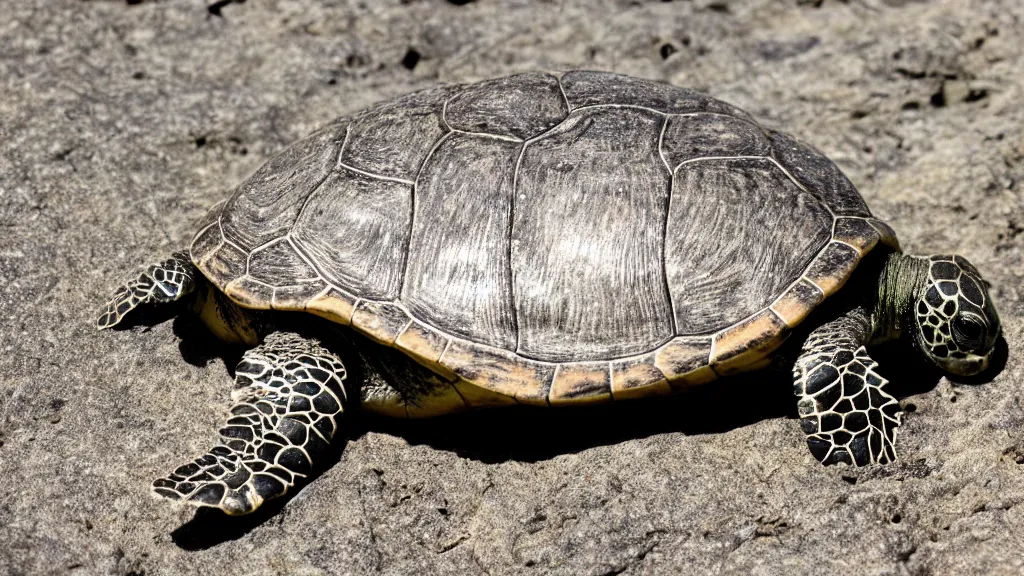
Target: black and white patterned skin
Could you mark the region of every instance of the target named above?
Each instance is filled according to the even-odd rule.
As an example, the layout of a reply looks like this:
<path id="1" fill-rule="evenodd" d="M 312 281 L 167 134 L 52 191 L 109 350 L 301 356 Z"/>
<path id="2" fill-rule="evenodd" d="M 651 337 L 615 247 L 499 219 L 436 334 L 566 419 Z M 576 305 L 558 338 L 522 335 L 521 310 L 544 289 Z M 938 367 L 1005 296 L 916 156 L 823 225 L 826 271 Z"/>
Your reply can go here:
<path id="1" fill-rule="evenodd" d="M 197 272 L 187 252 L 176 252 L 169 258 L 156 264 L 148 266 L 139 276 L 127 282 L 117 289 L 100 314 L 97 324 L 99 329 L 110 328 L 120 323 L 127 314 L 141 305 L 165 303 L 175 301 L 192 292 L 195 287 L 195 276 Z"/>
<path id="2" fill-rule="evenodd" d="M 679 335 L 711 334 L 766 308 L 797 278 L 831 238 L 834 217 L 870 218 L 861 197 L 834 164 L 809 147 L 781 133 L 766 131 L 741 110 L 695 91 L 608 73 L 578 71 L 557 75 L 529 73 L 468 85 L 445 86 L 414 93 L 338 120 L 286 150 L 240 186 L 221 210 L 218 222 L 196 235 L 192 254 L 198 264 L 215 251 L 217 263 L 200 264 L 222 290 L 243 282 L 268 300 L 284 293 L 312 296 L 331 286 L 362 300 L 397 304 L 419 321 L 454 336 L 544 362 L 599 361 L 649 352 Z"/>
<path id="3" fill-rule="evenodd" d="M 793 371 L 801 425 L 812 453 L 818 460 L 826 464 L 843 462 L 860 466 L 877 463 L 888 463 L 896 459 L 895 442 L 897 428 L 900 424 L 901 416 L 898 401 L 883 390 L 887 381 L 876 372 L 877 363 L 869 356 L 865 347 L 871 333 L 870 313 L 858 307 L 844 316 L 816 328 L 806 340 Z"/>
<path id="4" fill-rule="evenodd" d="M 153 489 L 161 496 L 202 506 L 218 507 L 230 514 L 245 514 L 253 511 L 265 500 L 283 495 L 301 479 L 309 476 L 329 447 L 339 428 L 339 420 L 347 406 L 346 372 L 341 360 L 315 340 L 288 332 L 275 332 L 267 336 L 263 344 L 246 352 L 236 371 L 236 389 L 232 395 L 234 401 L 227 424 L 220 430 L 221 442 L 205 455 L 154 482 Z"/>
<path id="5" fill-rule="evenodd" d="M 916 306 L 917 327 L 921 345 L 937 364 L 946 369 L 956 370 L 959 366 L 981 366 L 987 362 L 987 352 L 993 345 L 1000 332 L 999 317 L 976 268 L 960 256 L 936 256 L 928 257 L 928 275 L 926 287 Z"/>

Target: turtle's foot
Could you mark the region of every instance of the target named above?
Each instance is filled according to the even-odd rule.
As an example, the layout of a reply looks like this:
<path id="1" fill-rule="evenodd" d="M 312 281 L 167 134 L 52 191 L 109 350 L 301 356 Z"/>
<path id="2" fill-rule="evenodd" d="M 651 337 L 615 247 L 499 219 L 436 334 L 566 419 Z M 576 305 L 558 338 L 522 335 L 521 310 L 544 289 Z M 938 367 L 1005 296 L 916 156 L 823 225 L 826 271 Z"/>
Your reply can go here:
<path id="1" fill-rule="evenodd" d="M 860 466 L 876 463 L 890 463 L 897 457 L 894 446 L 897 427 L 900 423 L 899 403 L 882 389 L 887 381 L 875 372 L 876 363 L 872 360 L 863 346 L 853 350 L 839 344 L 826 344 L 801 356 L 794 369 L 796 393 L 799 397 L 798 408 L 802 427 L 812 454 L 824 464 L 843 462 Z"/>
<path id="2" fill-rule="evenodd" d="M 160 496 L 200 506 L 217 507 L 232 515 L 252 513 L 266 500 L 283 495 L 300 480 L 310 475 L 314 465 L 327 451 L 338 429 L 338 422 L 347 403 L 344 366 L 338 358 L 315 341 L 293 333 L 276 332 L 269 335 L 261 345 L 245 353 L 236 370 L 236 390 L 232 395 L 235 402 L 226 426 L 220 430 L 221 443 L 208 453 L 153 483 L 154 492 Z"/>
<path id="3" fill-rule="evenodd" d="M 117 325 L 131 311 L 141 305 L 146 304 L 172 302 L 193 291 L 195 287 L 196 270 L 187 253 L 179 251 L 166 260 L 150 266 L 135 278 L 119 287 L 100 313 L 96 326 L 101 330 Z"/>
<path id="4" fill-rule="evenodd" d="M 283 492 L 278 485 L 282 482 L 275 476 L 257 475 L 250 465 L 228 447 L 221 445 L 215 447 L 206 455 L 178 468 L 170 474 L 153 482 L 153 490 L 157 495 L 174 500 L 183 500 L 193 505 L 218 507 L 230 515 L 247 514 L 257 509 L 264 499 Z"/>

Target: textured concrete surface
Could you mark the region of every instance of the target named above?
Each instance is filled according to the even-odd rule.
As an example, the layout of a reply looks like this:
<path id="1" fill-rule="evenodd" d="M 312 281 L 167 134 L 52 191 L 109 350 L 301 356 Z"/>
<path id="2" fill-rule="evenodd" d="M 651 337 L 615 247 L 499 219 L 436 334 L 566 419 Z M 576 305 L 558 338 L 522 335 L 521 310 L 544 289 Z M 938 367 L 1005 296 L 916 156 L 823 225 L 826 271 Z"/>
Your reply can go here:
<path id="1" fill-rule="evenodd" d="M 0 574 L 679 574 L 1016 574 L 1024 570 L 1024 362 L 1024 5 L 1017 0 L 740 0 L 544 2 L 342 1 L 147 1 L 0 0 L 0 412 Z M 818 465 L 805 449 L 785 382 L 757 377 L 668 402 L 565 412 L 507 411 L 407 424 L 361 419 L 337 463 L 294 497 L 253 518 L 232 521 L 150 499 L 149 480 L 207 447 L 228 403 L 230 352 L 223 361 L 192 323 L 166 320 L 145 328 L 99 334 L 92 326 L 96 308 L 125 273 L 184 244 L 202 213 L 272 153 L 330 118 L 411 89 L 528 69 L 605 68 L 696 87 L 747 109 L 767 124 L 803 136 L 835 159 L 911 251 L 957 251 L 971 258 L 989 278 L 1004 320 L 1010 360 L 991 382 L 966 385 L 931 376 L 895 351 L 888 365 L 907 410 L 897 465 L 859 470 Z"/>

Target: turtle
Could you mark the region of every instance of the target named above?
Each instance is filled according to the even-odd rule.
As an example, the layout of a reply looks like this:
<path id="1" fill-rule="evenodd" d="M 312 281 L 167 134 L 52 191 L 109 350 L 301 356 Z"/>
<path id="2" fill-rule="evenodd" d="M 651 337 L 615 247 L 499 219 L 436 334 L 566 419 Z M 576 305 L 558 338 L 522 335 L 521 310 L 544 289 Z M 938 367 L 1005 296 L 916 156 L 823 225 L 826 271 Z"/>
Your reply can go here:
<path id="1" fill-rule="evenodd" d="M 138 309 L 177 303 L 183 314 L 195 314 L 222 341 L 247 347 L 237 366 L 230 414 L 212 450 L 152 483 L 156 495 L 237 515 L 249 513 L 307 480 L 341 435 L 347 414 L 360 410 L 401 418 L 429 417 L 475 408 L 522 404 L 553 407 L 644 398 L 689 390 L 728 375 L 782 365 L 792 372 L 798 419 L 810 451 L 822 463 L 861 466 L 893 462 L 901 409 L 866 348 L 895 339 L 947 374 L 969 376 L 985 370 L 1002 327 L 979 270 L 959 255 L 903 254 L 893 228 L 873 215 L 851 181 L 825 155 L 795 137 L 763 126 L 745 111 L 701 92 L 608 72 L 578 70 L 561 73 L 532 72 L 417 91 L 336 119 L 272 157 L 202 219 L 188 248 L 148 267 L 117 289 L 99 315 L 98 328 L 111 328 Z"/>

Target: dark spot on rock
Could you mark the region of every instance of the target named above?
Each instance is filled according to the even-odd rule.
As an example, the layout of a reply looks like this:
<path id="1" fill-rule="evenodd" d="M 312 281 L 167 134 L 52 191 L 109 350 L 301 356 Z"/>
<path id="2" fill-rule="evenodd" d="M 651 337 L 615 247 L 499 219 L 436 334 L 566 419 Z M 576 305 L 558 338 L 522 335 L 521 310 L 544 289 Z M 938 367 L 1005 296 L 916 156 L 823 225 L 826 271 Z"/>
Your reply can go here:
<path id="1" fill-rule="evenodd" d="M 678 51 L 675 46 L 670 43 L 665 43 L 660 46 L 659 51 L 660 56 L 663 60 L 667 59 Z"/>
<path id="2" fill-rule="evenodd" d="M 905 103 L 900 107 L 904 110 L 916 110 L 920 108 L 920 103 L 916 101 L 910 101 Z"/>
<path id="3" fill-rule="evenodd" d="M 422 57 L 421 53 L 413 48 L 409 48 L 401 60 L 401 65 L 411 71 L 417 66 Z"/>
<path id="4" fill-rule="evenodd" d="M 857 481 L 858 481 L 857 477 L 850 475 L 844 475 L 840 477 L 843 481 L 851 485 L 856 485 Z"/>
<path id="5" fill-rule="evenodd" d="M 964 102 L 975 102 L 983 99 L 988 96 L 988 90 L 983 88 L 977 89 L 970 89 L 967 95 L 964 99 Z"/>
<path id="6" fill-rule="evenodd" d="M 803 54 L 809 51 L 820 44 L 820 38 L 815 35 L 806 37 L 782 41 L 763 41 L 758 44 L 756 50 L 758 54 L 762 59 L 770 61 L 780 61 Z"/>
<path id="7" fill-rule="evenodd" d="M 207 142 L 207 140 L 205 136 L 199 136 L 201 137 L 197 137 L 194 141 L 196 148 L 201 148 L 205 146 Z"/>
<path id="8" fill-rule="evenodd" d="M 142 71 L 137 71 L 132 74 L 132 78 L 136 80 L 141 80 L 146 78 L 146 73 Z"/>
<path id="9" fill-rule="evenodd" d="M 902 521 L 902 517 L 900 513 L 895 513 L 891 518 L 891 522 L 894 524 L 898 524 Z"/>
<path id="10" fill-rule="evenodd" d="M 713 12 L 724 13 L 729 13 L 730 11 L 728 3 L 721 1 L 717 0 L 710 3 L 706 6 L 706 9 Z"/>
<path id="11" fill-rule="evenodd" d="M 222 10 L 227 6 L 233 3 L 242 4 L 247 0 L 216 0 L 216 1 L 208 5 L 207 8 L 208 13 L 214 16 L 223 17 Z"/>
<path id="12" fill-rule="evenodd" d="M 462 6 L 470 4 L 475 2 L 475 0 L 447 0 L 449 4 L 455 5 L 458 6 Z"/>

